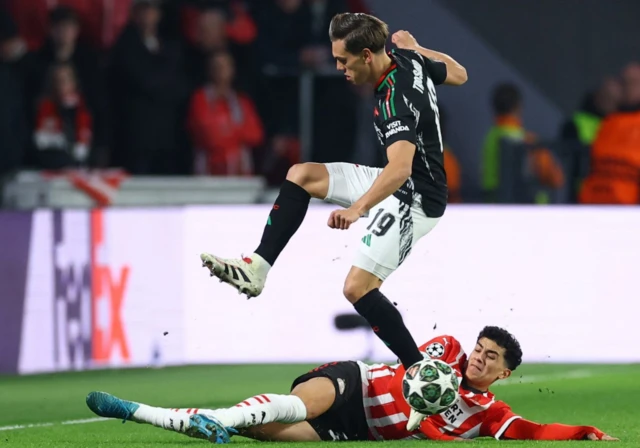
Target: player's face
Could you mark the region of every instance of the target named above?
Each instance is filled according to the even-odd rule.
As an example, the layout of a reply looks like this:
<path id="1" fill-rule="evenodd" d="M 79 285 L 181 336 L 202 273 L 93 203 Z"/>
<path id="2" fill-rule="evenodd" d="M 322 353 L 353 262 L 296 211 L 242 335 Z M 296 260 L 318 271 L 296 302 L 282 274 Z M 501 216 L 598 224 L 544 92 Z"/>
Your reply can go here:
<path id="1" fill-rule="evenodd" d="M 470 355 L 468 361 L 465 375 L 469 383 L 476 388 L 483 390 L 498 379 L 504 379 L 511 375 L 511 371 L 506 366 L 504 355 L 506 350 L 499 346 L 493 341 L 486 338 L 482 338 L 477 343 L 473 351 Z"/>
<path id="2" fill-rule="evenodd" d="M 356 55 L 348 52 L 345 47 L 343 40 L 332 41 L 332 52 L 336 62 L 336 68 L 343 73 L 348 81 L 356 85 L 360 85 L 368 82 L 370 75 L 370 64 L 366 61 L 370 61 L 370 54 L 367 49 L 363 52 L 364 54 Z"/>

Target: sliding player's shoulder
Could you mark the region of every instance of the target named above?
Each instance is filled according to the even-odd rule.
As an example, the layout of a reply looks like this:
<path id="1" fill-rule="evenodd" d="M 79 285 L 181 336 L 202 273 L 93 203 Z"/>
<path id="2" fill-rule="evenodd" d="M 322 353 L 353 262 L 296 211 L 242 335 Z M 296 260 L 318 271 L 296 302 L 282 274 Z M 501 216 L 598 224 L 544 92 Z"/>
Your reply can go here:
<path id="1" fill-rule="evenodd" d="M 441 359 L 446 362 L 454 360 L 464 353 L 460 343 L 454 336 L 448 335 L 442 335 L 433 338 L 421 346 L 420 350 L 432 359 Z"/>

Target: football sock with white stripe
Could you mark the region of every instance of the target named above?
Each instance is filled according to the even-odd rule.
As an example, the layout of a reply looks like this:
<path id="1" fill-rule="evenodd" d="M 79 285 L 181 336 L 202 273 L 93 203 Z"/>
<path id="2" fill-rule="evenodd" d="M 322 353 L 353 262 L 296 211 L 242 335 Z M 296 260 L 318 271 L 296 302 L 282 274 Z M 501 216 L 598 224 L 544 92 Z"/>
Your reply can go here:
<path id="1" fill-rule="evenodd" d="M 406 369 L 424 358 L 410 333 L 404 323 L 401 315 L 395 306 L 376 288 L 367 293 L 354 304 L 354 307 L 359 314 L 367 320 L 375 333 L 389 348 L 398 358 Z"/>
<path id="2" fill-rule="evenodd" d="M 303 402 L 299 397 L 292 395 L 262 394 L 247 399 L 233 407 L 224 409 L 208 410 L 200 410 L 200 413 L 206 415 L 212 415 L 220 421 L 225 427 L 242 428 L 274 422 L 285 423 L 295 423 L 306 420 L 307 414 L 306 408 Z"/>

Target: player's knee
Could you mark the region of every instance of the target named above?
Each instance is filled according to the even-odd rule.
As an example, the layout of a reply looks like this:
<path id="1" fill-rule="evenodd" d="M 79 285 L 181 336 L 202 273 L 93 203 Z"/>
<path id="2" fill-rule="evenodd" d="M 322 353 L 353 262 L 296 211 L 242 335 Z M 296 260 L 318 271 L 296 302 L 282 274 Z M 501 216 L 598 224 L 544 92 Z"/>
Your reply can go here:
<path id="1" fill-rule="evenodd" d="M 307 191 L 312 196 L 317 198 L 324 199 L 326 196 L 328 188 L 328 172 L 326 168 L 323 164 L 313 163 L 301 163 L 299 164 L 295 164 L 289 168 L 286 179 L 298 185 Z"/>
<path id="2" fill-rule="evenodd" d="M 347 279 L 344 284 L 343 291 L 344 296 L 353 304 L 357 302 L 361 298 L 374 288 L 367 284 L 355 280 Z"/>
<path id="3" fill-rule="evenodd" d="M 307 185 L 314 179 L 307 163 L 299 163 L 291 166 L 287 173 L 286 179 L 304 188 Z"/>
<path id="4" fill-rule="evenodd" d="M 297 396 L 302 402 L 306 409 L 306 420 L 310 420 L 318 417 L 328 411 L 335 401 L 335 388 L 331 380 L 325 377 L 318 377 L 309 379 L 305 382 L 298 385 L 292 390 L 291 395 Z"/>

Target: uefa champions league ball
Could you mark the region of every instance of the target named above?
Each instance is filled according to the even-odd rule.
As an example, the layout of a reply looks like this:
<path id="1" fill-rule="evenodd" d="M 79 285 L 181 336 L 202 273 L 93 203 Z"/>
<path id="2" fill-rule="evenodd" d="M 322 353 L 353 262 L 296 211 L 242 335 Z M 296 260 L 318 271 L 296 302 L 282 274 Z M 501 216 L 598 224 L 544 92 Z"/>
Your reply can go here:
<path id="1" fill-rule="evenodd" d="M 435 415 L 443 412 L 456 403 L 459 397 L 459 382 L 454 369 L 444 362 L 433 359 L 425 359 L 413 365 L 405 372 L 403 380 L 403 396 L 411 408 L 424 415 Z"/>

